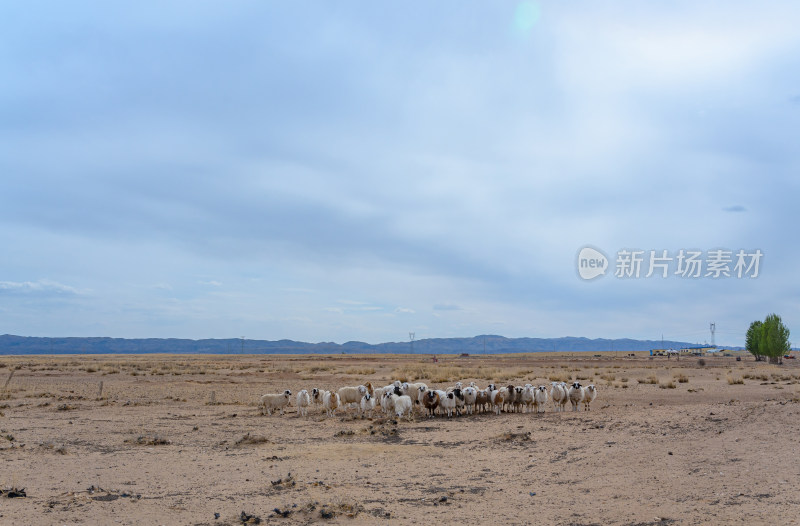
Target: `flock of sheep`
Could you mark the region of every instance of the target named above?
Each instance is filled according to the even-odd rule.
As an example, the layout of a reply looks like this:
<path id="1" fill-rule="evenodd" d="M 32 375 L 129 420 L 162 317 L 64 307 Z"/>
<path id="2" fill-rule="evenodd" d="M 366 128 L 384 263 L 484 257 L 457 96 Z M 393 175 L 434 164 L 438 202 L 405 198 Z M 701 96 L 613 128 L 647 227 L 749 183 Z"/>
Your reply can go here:
<path id="1" fill-rule="evenodd" d="M 374 389 L 370 382 L 354 387 L 343 387 L 334 392 L 313 388 L 310 392 L 304 388 L 296 396 L 297 413 L 301 416 L 307 416 L 309 407 L 316 404 L 321 405 L 328 416 L 334 416 L 338 409 L 346 411 L 353 406 L 363 415 L 371 416 L 376 407 L 386 414 L 395 414 L 398 418 L 406 415 L 410 420 L 415 409 L 432 417 L 437 414 L 449 416 L 491 411 L 497 414 L 504 412 L 544 412 L 547 402 L 551 398 L 556 412 L 564 411 L 567 403 L 571 403 L 573 411 L 578 411 L 581 403 L 588 412 L 591 402 L 597 397 L 597 388 L 593 385 L 583 386 L 577 381 L 569 385 L 564 382 L 552 382 L 549 392 L 545 385 L 506 386 L 498 389 L 494 383 L 480 390 L 473 381 L 465 388 L 460 381 L 445 390 L 429 389 L 426 384 L 395 381 L 393 384 Z M 283 414 L 285 408 L 291 405 L 292 392 L 288 389 L 282 393 L 262 395 L 259 405 L 262 414 L 270 414 L 277 409 Z"/>

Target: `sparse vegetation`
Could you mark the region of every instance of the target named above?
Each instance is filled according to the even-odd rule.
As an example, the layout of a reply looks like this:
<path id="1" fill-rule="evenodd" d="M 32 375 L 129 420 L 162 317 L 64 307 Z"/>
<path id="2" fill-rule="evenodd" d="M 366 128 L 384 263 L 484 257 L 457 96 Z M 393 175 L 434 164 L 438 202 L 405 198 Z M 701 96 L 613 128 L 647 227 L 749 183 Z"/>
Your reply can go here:
<path id="1" fill-rule="evenodd" d="M 172 443 L 168 440 L 158 435 L 147 435 L 149 436 L 140 435 L 135 440 L 125 441 L 129 443 L 134 443 L 138 445 L 156 446 L 157 445 L 168 445 Z"/>
<path id="2" fill-rule="evenodd" d="M 249 432 L 235 442 L 235 446 L 252 445 L 258 445 L 267 443 L 271 443 L 271 440 L 263 436 L 251 435 Z"/>
<path id="3" fill-rule="evenodd" d="M 731 375 L 729 375 L 726 378 L 729 385 L 745 384 L 743 377 L 735 377 Z"/>

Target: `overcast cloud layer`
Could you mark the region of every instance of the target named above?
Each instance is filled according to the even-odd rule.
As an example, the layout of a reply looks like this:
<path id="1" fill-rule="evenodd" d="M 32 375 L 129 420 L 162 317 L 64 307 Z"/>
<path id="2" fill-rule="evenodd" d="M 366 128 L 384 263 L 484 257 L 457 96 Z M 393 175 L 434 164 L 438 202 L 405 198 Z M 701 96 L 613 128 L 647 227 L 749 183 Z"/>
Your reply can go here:
<path id="1" fill-rule="evenodd" d="M 775 311 L 799 335 L 797 201 L 800 194 L 800 5 L 796 2 L 407 2 L 391 5 L 379 2 L 28 2 L 0 5 L 0 333 L 40 336 L 82 336 L 294 339 L 308 341 L 401 341 L 412 331 L 417 338 L 477 335 L 664 338 L 701 342 L 709 339 L 708 323 L 717 322 L 717 342 L 741 346 L 748 323 Z M 602 249 L 614 263 L 619 249 L 763 251 L 758 278 L 615 278 L 614 269 L 590 283 L 577 277 L 576 254 L 586 244 Z"/>

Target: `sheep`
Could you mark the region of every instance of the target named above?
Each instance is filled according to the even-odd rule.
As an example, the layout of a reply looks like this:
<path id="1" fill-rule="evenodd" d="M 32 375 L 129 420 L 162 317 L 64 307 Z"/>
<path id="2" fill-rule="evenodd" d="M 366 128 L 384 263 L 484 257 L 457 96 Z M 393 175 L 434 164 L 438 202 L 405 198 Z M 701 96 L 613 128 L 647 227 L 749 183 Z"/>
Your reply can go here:
<path id="1" fill-rule="evenodd" d="M 523 387 L 517 385 L 514 389 L 514 399 L 513 406 L 515 412 L 521 412 L 523 407 L 522 398 Z"/>
<path id="2" fill-rule="evenodd" d="M 428 412 L 428 417 L 430 418 L 434 417 L 435 410 L 437 409 L 440 403 L 440 399 L 439 395 L 436 391 L 432 390 L 427 390 L 423 396 L 422 403 L 424 407 Z"/>
<path id="3" fill-rule="evenodd" d="M 381 401 L 381 406 L 384 412 L 384 413 L 388 413 L 394 410 L 394 398 L 400 395 L 396 395 L 393 390 L 391 391 L 385 391 L 382 396 Z"/>
<path id="4" fill-rule="evenodd" d="M 573 411 L 579 411 L 579 405 L 583 400 L 585 396 L 584 390 L 579 382 L 575 381 L 569 389 L 568 394 L 569 399 L 572 405 Z"/>
<path id="5" fill-rule="evenodd" d="M 362 415 L 368 412 L 371 419 L 372 413 L 375 407 L 375 398 L 368 393 L 362 397 L 360 404 L 361 412 Z"/>
<path id="6" fill-rule="evenodd" d="M 272 414 L 272 410 L 279 409 L 280 411 L 280 415 L 284 415 L 284 408 L 290 405 L 290 398 L 292 394 L 290 390 L 286 390 L 281 394 L 265 394 L 261 396 L 259 405 L 262 415 L 266 413 L 270 415 Z"/>
<path id="7" fill-rule="evenodd" d="M 456 396 L 454 392 L 446 393 L 444 397 L 440 399 L 440 408 L 447 414 L 448 418 L 452 417 L 453 412 L 456 408 Z"/>
<path id="8" fill-rule="evenodd" d="M 534 389 L 534 406 L 537 413 L 541 412 L 545 412 L 545 406 L 547 402 L 548 398 L 548 394 L 546 386 L 542 385 Z"/>
<path id="9" fill-rule="evenodd" d="M 427 391 L 427 385 L 421 382 L 413 383 L 409 383 L 407 382 L 402 384 L 401 389 L 403 395 L 409 396 L 412 400 L 413 404 L 421 407 L 421 399 L 425 391 Z"/>
<path id="10" fill-rule="evenodd" d="M 311 396 L 311 402 L 314 404 L 322 404 L 322 392 L 320 389 L 316 388 L 312 388 L 312 390 L 310 394 Z"/>
<path id="11" fill-rule="evenodd" d="M 521 403 L 523 407 L 523 412 L 531 412 L 534 405 L 535 389 L 531 384 L 526 384 L 523 389 L 521 396 Z"/>
<path id="12" fill-rule="evenodd" d="M 389 396 L 393 398 L 394 410 L 397 418 L 401 418 L 405 414 L 409 415 L 406 417 L 411 421 L 412 415 L 413 403 L 410 396 L 406 395 L 399 395 L 393 394 Z"/>
<path id="13" fill-rule="evenodd" d="M 304 389 L 297 393 L 296 402 L 299 416 L 308 416 L 308 407 L 311 403 L 311 399 L 307 390 Z"/>
<path id="14" fill-rule="evenodd" d="M 376 400 L 376 401 L 379 405 L 382 398 L 384 393 L 394 388 L 392 387 L 394 386 L 386 386 L 384 387 L 377 388 L 373 391 L 372 395 Z"/>
<path id="15" fill-rule="evenodd" d="M 590 403 L 595 399 L 597 395 L 597 389 L 592 383 L 584 388 L 584 397 L 583 402 L 585 411 L 590 411 Z"/>
<path id="16" fill-rule="evenodd" d="M 485 390 L 478 390 L 476 394 L 476 398 L 475 403 L 476 408 L 480 408 L 481 412 L 486 412 L 487 407 L 490 403 L 490 396 L 488 390 L 484 389 Z"/>
<path id="17" fill-rule="evenodd" d="M 465 408 L 468 415 L 474 414 L 477 396 L 478 392 L 476 388 L 472 386 L 468 386 L 463 391 Z"/>
<path id="18" fill-rule="evenodd" d="M 465 398 L 462 390 L 459 386 L 453 389 L 452 395 L 454 395 L 455 403 L 455 407 L 456 415 L 461 415 L 465 407 Z"/>
<path id="19" fill-rule="evenodd" d="M 513 385 L 509 385 L 501 388 L 500 391 L 503 395 L 504 401 L 502 409 L 506 412 L 512 412 L 515 403 L 516 395 L 515 387 Z"/>
<path id="20" fill-rule="evenodd" d="M 505 401 L 506 392 L 499 390 L 491 390 L 489 393 L 490 401 L 493 406 L 494 411 L 498 416 L 501 412 Z M 494 384 L 490 384 L 490 388 L 494 387 Z"/>
<path id="21" fill-rule="evenodd" d="M 345 412 L 350 404 L 354 404 L 358 405 L 363 395 L 367 393 L 367 389 L 366 386 L 361 385 L 356 387 L 347 386 L 339 389 L 338 392 L 340 403 L 345 408 Z"/>
<path id="22" fill-rule="evenodd" d="M 335 415 L 335 411 L 341 404 L 340 399 L 338 393 L 333 392 L 329 391 L 323 391 L 323 407 L 326 411 L 327 416 L 331 417 Z"/>
<path id="23" fill-rule="evenodd" d="M 550 396 L 552 398 L 554 406 L 556 412 L 563 412 L 568 401 L 568 391 L 565 384 L 562 382 L 557 382 L 553 381 Z"/>

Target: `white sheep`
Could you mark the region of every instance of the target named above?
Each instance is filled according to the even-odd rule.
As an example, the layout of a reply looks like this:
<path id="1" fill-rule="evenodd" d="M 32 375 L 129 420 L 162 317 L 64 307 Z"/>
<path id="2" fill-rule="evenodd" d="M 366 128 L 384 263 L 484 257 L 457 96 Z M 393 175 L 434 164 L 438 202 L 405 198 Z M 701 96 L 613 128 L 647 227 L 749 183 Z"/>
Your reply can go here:
<path id="1" fill-rule="evenodd" d="M 452 392 L 445 392 L 444 396 L 440 396 L 440 402 L 439 407 L 448 417 L 452 417 L 453 412 L 456 410 L 456 395 Z"/>
<path id="2" fill-rule="evenodd" d="M 375 407 L 375 398 L 368 393 L 362 397 L 360 404 L 361 412 L 362 415 L 367 413 L 370 418 L 372 417 L 372 413 Z"/>
<path id="3" fill-rule="evenodd" d="M 590 403 L 595 399 L 597 395 L 597 389 L 592 383 L 584 388 L 584 396 L 583 401 L 585 410 L 588 411 L 590 410 Z"/>
<path id="4" fill-rule="evenodd" d="M 405 414 L 409 415 L 408 416 L 409 421 L 412 416 L 413 403 L 410 396 L 404 395 L 399 396 L 395 394 L 389 396 L 394 399 L 393 402 L 394 412 L 399 419 Z"/>
<path id="5" fill-rule="evenodd" d="M 579 405 L 583 400 L 585 396 L 584 390 L 579 382 L 575 381 L 569 389 L 568 394 L 569 399 L 572 405 L 573 411 L 579 411 Z"/>
<path id="6" fill-rule="evenodd" d="M 338 393 L 333 392 L 329 391 L 323 391 L 323 407 L 326 411 L 327 416 L 331 417 L 335 415 L 335 411 L 340 405 L 340 399 Z"/>
<path id="7" fill-rule="evenodd" d="M 280 394 L 265 394 L 261 396 L 259 405 L 262 415 L 266 413 L 271 415 L 273 410 L 279 409 L 282 416 L 284 413 L 284 408 L 290 405 L 290 398 L 292 393 L 289 389 Z"/>
<path id="8" fill-rule="evenodd" d="M 530 384 L 526 384 L 523 389 L 521 396 L 521 402 L 525 413 L 526 412 L 531 412 L 534 406 L 535 388 Z"/>
<path id="9" fill-rule="evenodd" d="M 568 390 L 563 382 L 557 382 L 553 381 L 550 396 L 553 401 L 554 407 L 556 412 L 564 412 L 565 406 L 569 399 L 568 394 Z"/>
<path id="10" fill-rule="evenodd" d="M 548 394 L 546 386 L 542 385 L 535 388 L 534 395 L 534 405 L 537 413 L 541 412 L 545 412 L 546 406 L 548 399 Z"/>
<path id="11" fill-rule="evenodd" d="M 308 407 L 311 403 L 311 399 L 307 389 L 303 389 L 298 392 L 296 399 L 296 403 L 298 410 L 299 416 L 307 416 L 308 412 Z"/>
<path id="12" fill-rule="evenodd" d="M 474 386 L 470 386 L 463 389 L 465 409 L 468 415 L 474 414 L 478 391 Z"/>
<path id="13" fill-rule="evenodd" d="M 427 385 L 421 382 L 413 383 L 406 382 L 402 384 L 401 389 L 402 395 L 407 395 L 412 399 L 412 403 L 417 406 L 422 410 L 422 406 L 421 404 L 425 391 L 427 391 Z"/>
<path id="14" fill-rule="evenodd" d="M 394 409 L 394 398 L 399 395 L 394 394 L 394 387 L 392 387 L 392 390 L 384 391 L 380 402 L 384 413 L 391 413 Z"/>
<path id="15" fill-rule="evenodd" d="M 347 410 L 348 405 L 355 404 L 357 407 L 363 395 L 367 393 L 367 389 L 366 386 L 361 385 L 355 387 L 349 386 L 343 387 L 338 390 L 340 404 Z"/>

